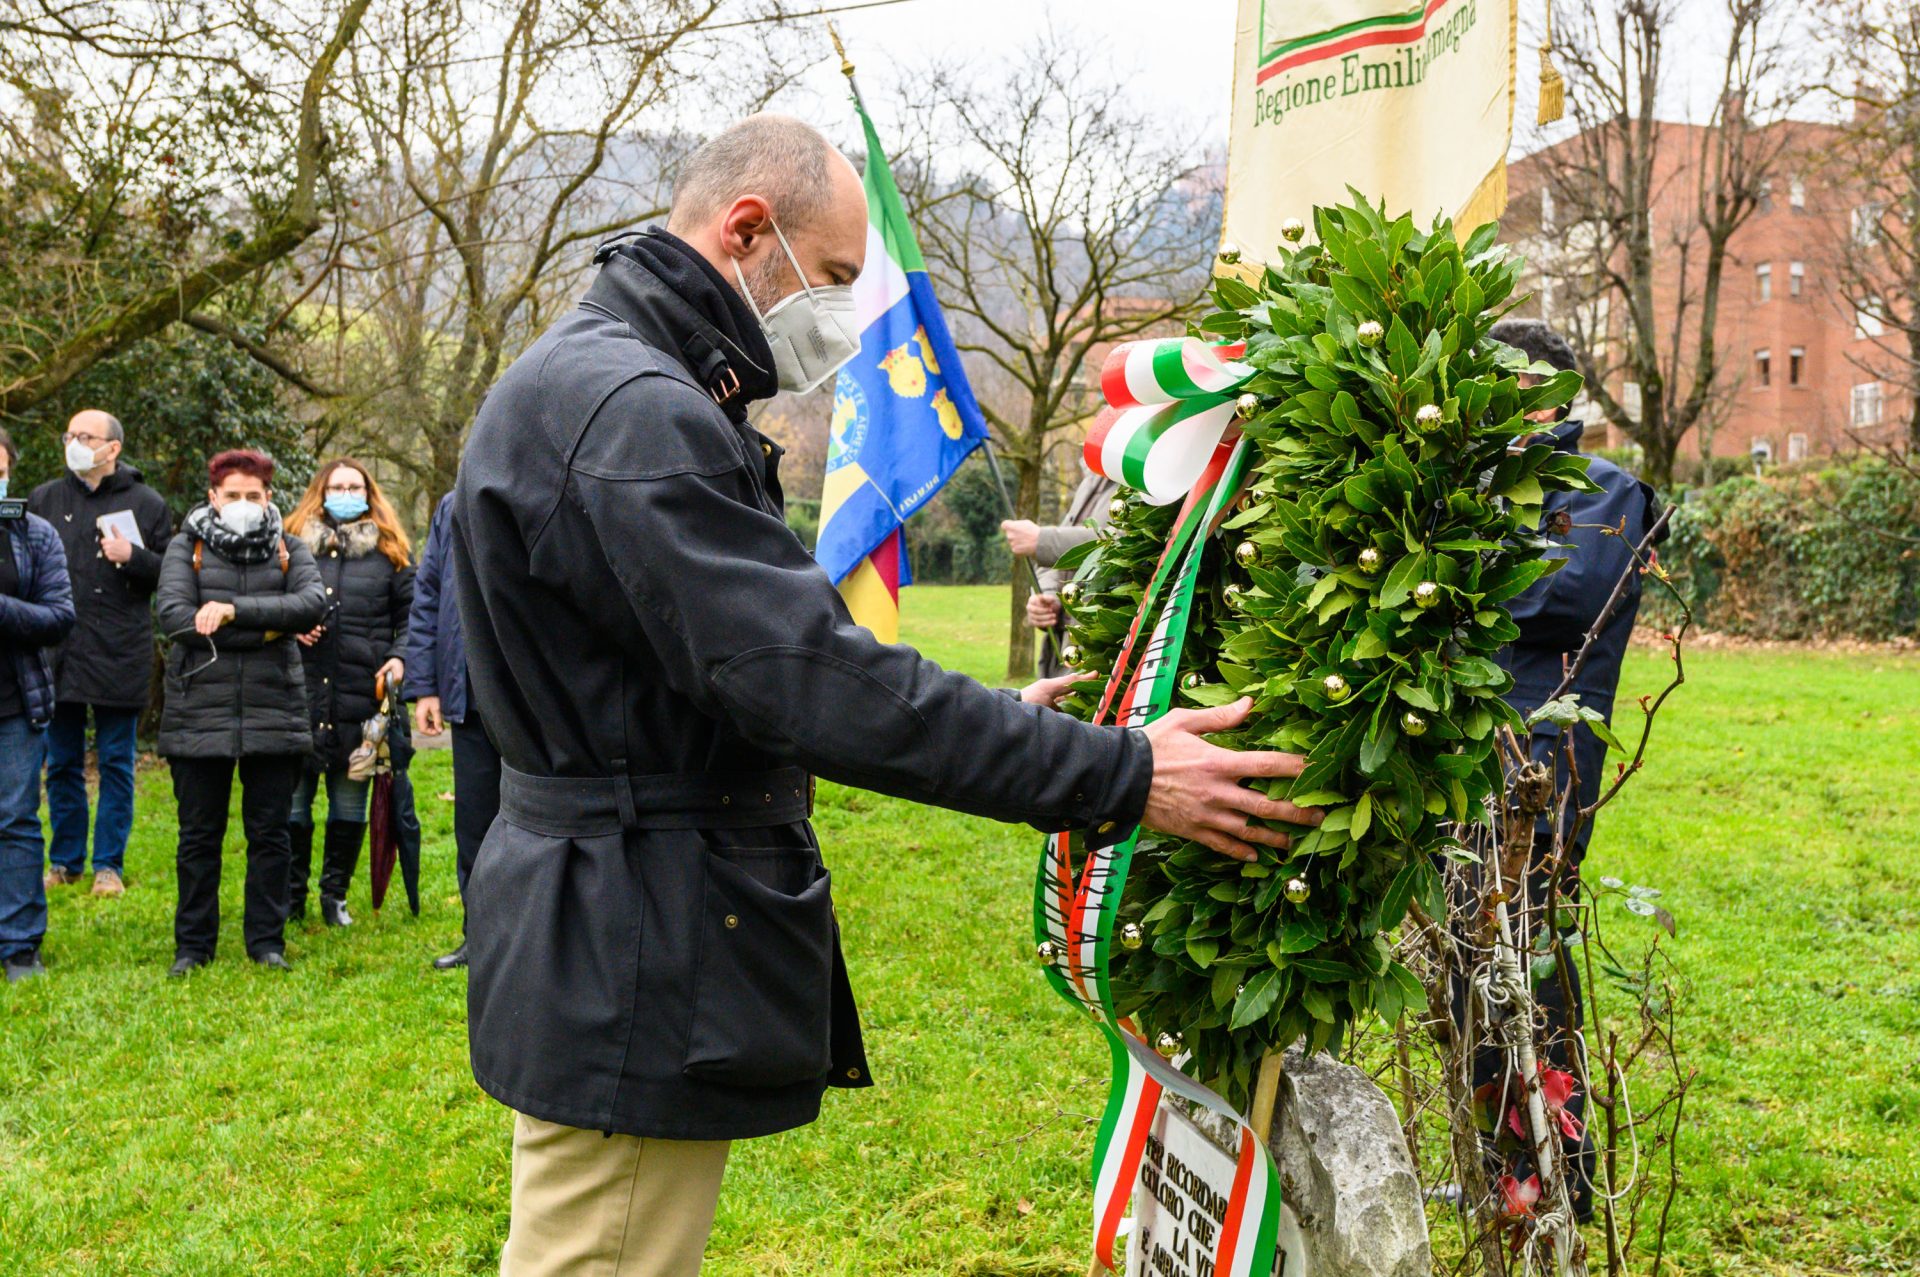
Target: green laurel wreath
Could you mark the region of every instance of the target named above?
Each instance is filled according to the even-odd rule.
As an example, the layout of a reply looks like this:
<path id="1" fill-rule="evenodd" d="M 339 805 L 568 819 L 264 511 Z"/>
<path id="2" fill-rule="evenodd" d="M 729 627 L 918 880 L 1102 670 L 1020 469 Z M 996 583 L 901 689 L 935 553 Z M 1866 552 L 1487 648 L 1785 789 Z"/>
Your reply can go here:
<path id="1" fill-rule="evenodd" d="M 1298 780 L 1267 782 L 1269 794 L 1326 810 L 1318 829 L 1294 828 L 1292 848 L 1243 865 L 1199 845 L 1144 833 L 1124 898 L 1112 975 L 1119 1007 L 1153 1037 L 1172 1032 L 1194 1056 L 1193 1072 L 1242 1105 L 1262 1057 L 1298 1041 L 1334 1050 L 1369 1011 L 1391 1021 L 1426 998 L 1414 974 L 1394 960 L 1388 937 L 1414 901 L 1441 918 L 1439 855 L 1468 855 L 1453 836 L 1455 823 L 1484 819 L 1484 803 L 1503 783 L 1493 733 L 1503 723 L 1526 730 L 1501 698 L 1511 680 L 1492 657 L 1519 633 L 1503 605 L 1558 565 L 1538 529 L 1546 491 L 1591 488 L 1584 460 L 1535 441 L 1525 414 L 1569 403 L 1582 384 L 1486 337 L 1512 298 L 1521 265 L 1483 224 L 1461 243 L 1446 219 L 1422 234 L 1407 215 L 1391 221 L 1355 192 L 1352 204 L 1313 211 L 1318 244 L 1280 251 L 1257 285 L 1221 277 L 1199 336 L 1248 343 L 1243 429 L 1258 450 L 1246 494 L 1206 558 L 1181 666 L 1183 703 L 1202 707 L 1255 697 L 1248 723 L 1220 744 L 1301 753 L 1309 760 Z M 1077 665 L 1105 673 L 1117 656 L 1176 513 L 1122 497 L 1103 536 L 1062 563 L 1078 572 L 1067 593 Z M 1099 693 L 1083 689 L 1064 707 L 1090 719 Z M 1522 390 L 1522 370 L 1544 379 Z"/>

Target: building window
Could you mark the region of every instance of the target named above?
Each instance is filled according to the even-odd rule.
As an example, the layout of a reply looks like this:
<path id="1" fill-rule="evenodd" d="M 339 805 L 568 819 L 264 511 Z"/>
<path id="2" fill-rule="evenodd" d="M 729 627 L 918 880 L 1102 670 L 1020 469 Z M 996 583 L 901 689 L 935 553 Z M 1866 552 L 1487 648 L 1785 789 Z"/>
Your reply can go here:
<path id="1" fill-rule="evenodd" d="M 1755 267 L 1757 301 L 1764 303 L 1771 300 L 1771 263 L 1761 263 Z"/>
<path id="2" fill-rule="evenodd" d="M 1794 209 L 1804 210 L 1806 203 L 1806 184 L 1802 177 L 1796 176 L 1791 179 L 1790 188 L 1790 206 Z"/>
<path id="3" fill-rule="evenodd" d="M 1628 421 L 1637 423 L 1641 420 L 1642 408 L 1641 384 L 1636 381 L 1628 381 L 1623 384 L 1620 403 L 1623 413 Z"/>
<path id="4" fill-rule="evenodd" d="M 1861 299 L 1855 308 L 1854 339 L 1859 340 L 1878 338 L 1884 334 L 1885 326 L 1880 314 L 1881 308 L 1881 299 L 1875 295 Z"/>
<path id="5" fill-rule="evenodd" d="M 1792 261 L 1790 265 L 1790 296 L 1797 298 L 1803 296 L 1804 288 L 1805 266 L 1802 261 Z"/>
<path id="6" fill-rule="evenodd" d="M 1755 351 L 1755 363 L 1757 383 L 1760 387 L 1768 387 L 1771 383 L 1770 377 L 1771 367 L 1770 349 L 1763 349 Z"/>
<path id="7" fill-rule="evenodd" d="M 1808 435 L 1804 433 L 1789 433 L 1787 441 L 1787 461 L 1790 463 L 1803 461 L 1807 458 L 1809 450 L 1809 442 Z"/>
<path id="8" fill-rule="evenodd" d="M 1851 214 L 1851 234 L 1855 244 L 1864 246 L 1872 244 L 1878 237 L 1880 225 L 1884 211 L 1884 206 L 1877 202 L 1870 202 L 1853 208 Z"/>
<path id="9" fill-rule="evenodd" d="M 1803 379 L 1805 359 L 1805 351 L 1804 347 L 1795 346 L 1790 349 L 1790 385 L 1798 386 L 1803 384 Z"/>
<path id="10" fill-rule="evenodd" d="M 1851 392 L 1850 423 L 1855 428 L 1875 426 L 1881 423 L 1882 399 L 1881 383 L 1874 381 L 1854 385 Z"/>

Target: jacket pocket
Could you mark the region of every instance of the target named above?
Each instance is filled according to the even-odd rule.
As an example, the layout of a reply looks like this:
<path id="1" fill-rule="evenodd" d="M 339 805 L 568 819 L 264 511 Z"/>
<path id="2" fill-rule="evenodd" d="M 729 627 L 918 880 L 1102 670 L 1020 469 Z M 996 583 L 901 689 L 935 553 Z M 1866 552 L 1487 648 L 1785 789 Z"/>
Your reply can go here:
<path id="1" fill-rule="evenodd" d="M 798 866 L 794 849 L 707 855 L 700 943 L 684 1073 L 689 1077 L 743 1087 L 775 1088 L 824 1077 L 831 1065 L 831 987 L 836 939 L 828 872 L 816 859 Z"/>

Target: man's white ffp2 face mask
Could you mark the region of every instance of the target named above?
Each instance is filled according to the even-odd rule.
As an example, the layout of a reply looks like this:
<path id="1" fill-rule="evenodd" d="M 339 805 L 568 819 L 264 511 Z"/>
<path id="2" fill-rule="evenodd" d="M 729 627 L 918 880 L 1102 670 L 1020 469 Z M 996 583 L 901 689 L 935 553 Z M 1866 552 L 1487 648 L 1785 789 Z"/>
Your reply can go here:
<path id="1" fill-rule="evenodd" d="M 245 536 L 257 530 L 266 520 L 266 511 L 262 505 L 243 499 L 236 499 L 228 502 L 219 509 L 218 517 L 227 528 L 239 535 Z"/>
<path id="2" fill-rule="evenodd" d="M 860 344 L 852 286 L 812 287 L 776 221 L 773 228 L 802 288 L 761 312 L 748 287 L 737 258 L 732 262 L 741 291 L 756 314 L 774 356 L 778 384 L 784 389 L 804 394 L 823 383 L 859 352 Z"/>

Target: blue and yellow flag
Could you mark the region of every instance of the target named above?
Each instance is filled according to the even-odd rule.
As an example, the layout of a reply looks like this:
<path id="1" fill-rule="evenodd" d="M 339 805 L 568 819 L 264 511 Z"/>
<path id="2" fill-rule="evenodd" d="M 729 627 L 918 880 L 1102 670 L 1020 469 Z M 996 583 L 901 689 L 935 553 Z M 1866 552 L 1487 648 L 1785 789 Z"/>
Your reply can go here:
<path id="1" fill-rule="evenodd" d="M 868 149 L 864 180 L 870 215 L 866 261 L 854 288 L 861 333 L 861 352 L 839 372 L 836 383 L 816 557 L 838 585 L 855 619 L 885 642 L 898 641 L 898 590 L 908 576 L 901 529 L 906 519 L 932 498 L 972 451 L 986 441 L 988 431 L 935 298 L 914 236 L 870 118 L 856 99 Z"/>

